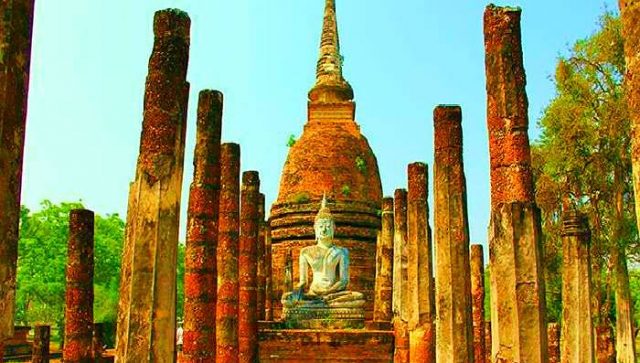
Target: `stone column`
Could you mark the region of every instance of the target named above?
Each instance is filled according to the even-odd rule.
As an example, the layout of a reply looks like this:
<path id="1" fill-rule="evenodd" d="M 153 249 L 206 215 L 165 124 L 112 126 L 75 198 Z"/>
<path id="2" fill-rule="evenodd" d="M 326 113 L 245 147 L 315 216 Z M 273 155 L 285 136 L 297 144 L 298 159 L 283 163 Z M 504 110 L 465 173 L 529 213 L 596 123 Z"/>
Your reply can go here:
<path id="1" fill-rule="evenodd" d="M 560 354 L 560 337 L 561 333 L 559 323 L 549 323 L 547 328 L 548 344 L 548 363 L 561 363 Z M 588 360 L 583 362 L 589 362 Z M 561 361 L 564 362 L 564 360 Z"/>
<path id="2" fill-rule="evenodd" d="M 187 222 L 187 233 L 185 255 L 184 296 L 183 347 L 180 361 L 185 363 L 190 362 L 215 362 L 216 314 L 216 294 L 217 290 L 216 255 L 220 184 L 220 148 L 223 95 L 219 91 L 203 90 L 199 96 L 196 137 L 194 156 L 194 174 L 190 189 Z"/>
<path id="3" fill-rule="evenodd" d="M 410 335 L 408 325 L 407 297 L 408 293 L 407 284 L 408 284 L 407 227 L 407 191 L 404 189 L 396 189 L 394 195 L 394 244 L 393 251 L 394 255 L 393 264 L 393 303 L 395 344 L 394 361 L 396 363 L 409 362 L 410 344 Z"/>
<path id="4" fill-rule="evenodd" d="M 466 185 L 462 155 L 462 143 L 461 110 L 459 106 L 448 106 L 440 105 L 434 109 L 434 134 L 435 146 L 434 169 L 435 221 L 436 296 L 436 355 L 439 362 L 471 362 L 473 358 L 473 336 L 472 332 L 470 271 L 469 258 L 469 233 L 466 202 Z"/>
<path id="5" fill-rule="evenodd" d="M 257 320 L 265 320 L 265 296 L 266 276 L 265 253 L 265 230 L 266 226 L 265 217 L 265 195 L 262 193 L 259 194 L 258 213 L 258 221 L 259 225 L 258 229 L 257 252 Z"/>
<path id="6" fill-rule="evenodd" d="M 238 324 L 239 264 L 240 198 L 240 145 L 232 143 L 221 144 L 220 165 L 221 169 L 218 235 L 217 257 L 218 287 L 216 313 L 216 362 L 238 362 Z"/>
<path id="7" fill-rule="evenodd" d="M 640 0 L 618 0 L 620 9 L 620 16 L 622 24 L 622 34 L 624 38 L 624 47 L 626 70 L 624 81 L 632 132 L 631 143 L 632 149 L 631 153 L 637 223 L 640 229 L 640 26 Z M 632 304 L 619 304 L 617 308 L 616 335 L 616 349 L 619 362 L 634 362 L 636 358 L 634 326 Z M 619 262 L 622 267 L 617 267 L 616 270 L 621 270 L 617 279 L 623 278 L 628 280 L 628 273 L 626 269 L 626 259 L 622 255 Z M 630 300 L 628 287 L 616 289 L 616 295 L 627 295 Z M 626 287 L 627 282 L 620 286 Z"/>
<path id="8" fill-rule="evenodd" d="M 473 335 L 474 355 L 474 363 L 485 363 L 487 355 L 487 346 L 485 340 L 485 323 L 484 318 L 485 314 L 484 303 L 485 297 L 484 274 L 484 261 L 483 246 L 479 244 L 472 244 L 470 252 L 471 290 L 472 300 Z"/>
<path id="9" fill-rule="evenodd" d="M 596 328 L 596 363 L 616 363 L 616 356 L 615 343 L 612 326 L 608 325 L 601 325 Z"/>
<path id="10" fill-rule="evenodd" d="M 491 353 L 492 339 L 491 325 L 491 321 L 485 321 L 484 324 L 484 332 L 486 353 L 485 358 L 485 362 L 488 363 L 492 363 Z"/>
<path id="11" fill-rule="evenodd" d="M 520 33 L 521 9 L 488 5 L 484 14 L 485 56 L 487 100 L 487 121 L 489 133 L 491 188 L 491 213 L 489 231 L 489 240 L 491 275 L 492 356 L 497 360 L 534 363 L 547 361 L 547 343 L 540 215 L 534 199 L 528 134 L 528 110 Z"/>
<path id="12" fill-rule="evenodd" d="M 258 171 L 245 171 L 242 176 L 241 200 L 239 258 L 239 314 L 238 319 L 239 333 L 239 363 L 252 363 L 257 361 L 257 331 L 257 254 L 259 222 L 259 212 L 258 208 L 260 196 L 259 189 L 260 183 Z"/>
<path id="13" fill-rule="evenodd" d="M 266 268 L 265 272 L 266 276 L 265 285 L 265 321 L 273 321 L 273 307 L 272 280 L 273 282 L 272 273 L 272 268 L 271 229 L 270 224 L 267 220 L 265 227 L 265 264 Z"/>
<path id="14" fill-rule="evenodd" d="M 379 235 L 377 250 L 376 277 L 374 315 L 374 321 L 391 321 L 393 317 L 392 305 L 393 283 L 393 275 L 392 271 L 393 265 L 393 247 L 394 229 L 393 198 L 388 197 L 383 199 L 382 204 L 381 227 L 381 231 Z"/>
<path id="15" fill-rule="evenodd" d="M 34 335 L 32 355 L 32 363 L 48 363 L 50 360 L 49 354 L 50 352 L 50 326 L 46 325 L 36 325 L 34 329 Z"/>
<path id="16" fill-rule="evenodd" d="M 0 64 L 0 134 L 0 204 L 2 215 L 0 222 L 0 302 L 0 343 L 13 336 L 17 254 L 18 250 L 18 237 L 20 213 L 20 200 L 28 91 L 34 6 L 34 0 L 5 0 L 0 3 L 0 42 L 0 52 L 3 56 Z"/>
<path id="17" fill-rule="evenodd" d="M 562 240 L 563 238 L 562 295 L 562 337 L 561 344 L 562 363 L 593 362 L 595 357 L 594 350 L 595 344 L 591 310 L 591 270 L 590 247 L 590 233 L 587 220 L 585 216 L 574 211 L 568 211 L 564 213 Z"/>
<path id="18" fill-rule="evenodd" d="M 176 272 L 179 223 L 184 157 L 184 147 L 189 86 L 186 81 L 189 47 L 190 20 L 186 13 L 173 9 L 156 12 L 154 19 L 154 44 L 149 63 L 149 69 L 145 88 L 144 113 L 135 181 L 130 186 L 125 241 L 123 251 L 118 316 L 118 325 L 116 359 L 120 361 L 137 362 L 173 362 L 175 358 L 176 314 Z"/>
<path id="19" fill-rule="evenodd" d="M 75 209 L 70 212 L 69 219 L 69 237 L 67 253 L 64 340 L 63 358 L 64 362 L 92 362 L 93 313 L 93 305 L 94 299 L 93 286 L 94 264 L 94 214 L 91 210 Z"/>
<path id="20" fill-rule="evenodd" d="M 427 164 L 417 162 L 408 165 L 407 221 L 408 238 L 407 247 L 408 271 L 408 299 L 410 342 L 410 355 L 413 361 L 430 362 L 435 362 L 435 328 L 434 324 L 435 312 L 435 290 L 432 282 L 433 268 L 431 253 L 431 233 L 429 225 L 428 194 L 428 177 Z"/>
<path id="21" fill-rule="evenodd" d="M 216 357 L 217 362 L 238 362 L 238 294 L 239 288 L 238 257 L 240 253 L 239 241 L 240 227 L 240 145 L 229 143 L 221 145 L 220 152 L 220 205 L 219 209 L 217 262 L 218 268 L 218 292 L 216 310 Z"/>
<path id="22" fill-rule="evenodd" d="M 632 165 L 636 206 L 636 210 L 637 222 L 640 229 L 640 29 L 637 24 L 640 24 L 640 0 L 618 0 L 622 25 L 622 33 L 624 40 L 624 48 L 626 69 L 625 80 L 625 86 L 632 131 Z"/>

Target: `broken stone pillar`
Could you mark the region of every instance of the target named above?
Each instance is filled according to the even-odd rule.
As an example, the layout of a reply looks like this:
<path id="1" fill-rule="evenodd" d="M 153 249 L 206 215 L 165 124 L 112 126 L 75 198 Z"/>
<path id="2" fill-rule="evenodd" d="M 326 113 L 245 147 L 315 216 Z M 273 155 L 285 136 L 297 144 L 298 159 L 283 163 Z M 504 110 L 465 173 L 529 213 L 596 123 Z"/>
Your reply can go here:
<path id="1" fill-rule="evenodd" d="M 596 363 L 616 363 L 616 358 L 615 341 L 614 339 L 613 330 L 611 326 L 607 324 L 596 327 Z"/>
<path id="2" fill-rule="evenodd" d="M 484 318 L 485 314 L 484 303 L 485 297 L 484 274 L 484 261 L 483 246 L 479 244 L 472 244 L 470 252 L 471 290 L 472 300 L 473 335 L 474 357 L 474 363 L 485 363 L 487 355 L 487 346 L 485 340 L 485 323 Z"/>
<path id="3" fill-rule="evenodd" d="M 265 217 L 265 195 L 262 193 L 259 194 L 258 213 L 258 224 L 257 257 L 257 301 L 256 305 L 257 311 L 257 320 L 265 320 L 265 303 L 266 299 L 265 296 L 266 276 L 265 253 L 265 230 L 266 226 Z"/>
<path id="4" fill-rule="evenodd" d="M 640 24 L 640 0 L 618 0 L 622 25 L 622 35 L 624 39 L 624 48 L 626 69 L 625 78 L 625 87 L 632 132 L 633 137 L 631 138 L 632 148 L 632 165 L 636 206 L 637 223 L 640 227 L 640 29 L 637 24 Z"/>
<path id="5" fill-rule="evenodd" d="M 408 288 L 407 231 L 407 191 L 404 189 L 396 189 L 394 195 L 394 244 L 393 251 L 394 255 L 393 260 L 393 303 L 395 344 L 394 363 L 409 362 L 410 344 L 410 336 L 408 324 L 408 313 L 407 302 Z"/>
<path id="6" fill-rule="evenodd" d="M 220 183 L 220 148 L 223 95 L 217 91 L 204 90 L 200 92 L 199 98 L 195 149 L 194 154 L 194 174 L 190 189 L 187 219 L 187 233 L 185 253 L 183 345 L 180 361 L 185 363 L 192 362 L 215 362 L 215 348 L 216 328 L 216 296 L 217 288 L 216 255 Z"/>
<path id="7" fill-rule="evenodd" d="M 34 335 L 32 355 L 31 363 L 48 363 L 50 360 L 49 354 L 50 352 L 50 326 L 46 325 L 36 325 L 34 329 Z"/>
<path id="8" fill-rule="evenodd" d="M 382 204 L 381 221 L 382 225 L 379 237 L 377 251 L 377 258 L 376 285 L 375 290 L 374 321 L 391 321 L 393 317 L 392 305 L 393 283 L 393 246 L 394 230 L 393 197 L 383 198 Z"/>
<path id="9" fill-rule="evenodd" d="M 143 122 L 135 181 L 130 186 L 125 241 L 123 251 L 118 316 L 118 325 L 116 359 L 120 361 L 137 362 L 149 361 L 162 362 L 175 360 L 176 314 L 176 272 L 179 223 L 184 157 L 184 147 L 189 86 L 186 81 L 190 36 L 189 38 L 190 20 L 186 13 L 175 9 L 157 11 L 154 18 L 154 44 L 149 63 L 149 68 L 145 89 Z"/>
<path id="10" fill-rule="evenodd" d="M 461 110 L 459 106 L 450 106 L 440 105 L 434 109 L 434 138 L 435 142 L 434 173 L 435 228 L 436 290 L 436 356 L 439 361 L 460 362 L 471 362 L 473 358 L 473 336 L 472 332 L 470 271 L 469 260 L 469 232 L 466 201 L 466 185 L 462 155 L 462 143 Z"/>
<path id="11" fill-rule="evenodd" d="M 590 247 L 590 233 L 586 216 L 574 211 L 568 211 L 564 213 L 562 238 L 563 242 L 562 289 L 562 335 L 561 346 L 562 362 L 570 363 L 587 362 L 593 362 L 595 357 L 594 350 L 595 344 L 591 310 L 591 270 Z"/>
<path id="12" fill-rule="evenodd" d="M 435 362 L 435 328 L 434 324 L 435 310 L 435 290 L 432 282 L 433 268 L 431 253 L 431 236 L 429 224 L 428 197 L 428 177 L 427 164 L 417 162 L 408 165 L 407 221 L 407 228 L 408 240 L 407 244 L 408 276 L 408 306 L 410 337 L 410 356 L 412 360 L 423 362 Z"/>
<path id="13" fill-rule="evenodd" d="M 640 0 L 619 0 L 620 14 L 622 25 L 622 35 L 624 39 L 624 47 L 626 70 L 624 82 L 632 131 L 631 144 L 631 154 L 637 222 L 640 229 L 640 26 Z M 628 272 L 626 266 L 626 257 L 622 253 L 614 260 L 619 260 L 615 268 L 617 284 L 616 293 L 616 317 L 616 342 L 617 358 L 619 362 L 634 362 L 636 358 L 634 324 L 631 299 L 628 286 Z"/>
<path id="14" fill-rule="evenodd" d="M 491 335 L 492 337 L 491 326 L 491 321 L 485 321 L 484 324 L 484 328 L 485 346 L 486 350 L 485 351 L 486 355 L 485 356 L 485 362 L 488 363 L 492 363 L 491 352 L 492 340 Z"/>
<path id="15" fill-rule="evenodd" d="M 216 362 L 238 362 L 239 349 L 238 345 L 239 263 L 240 199 L 240 145 L 233 143 L 226 143 L 221 145 L 220 162 L 220 190 L 219 213 L 217 259 L 218 286 L 216 312 Z"/>
<path id="16" fill-rule="evenodd" d="M 547 337 L 548 335 L 548 363 L 560 363 L 560 337 L 561 333 L 559 323 L 549 323 L 548 326 Z M 586 362 L 591 362 L 589 361 L 583 361 Z"/>
<path id="17" fill-rule="evenodd" d="M 265 285 L 265 321 L 273 321 L 273 310 L 272 275 L 272 267 L 271 230 L 270 223 L 267 222 L 265 226 L 265 272 L 266 276 Z"/>
<path id="18" fill-rule="evenodd" d="M 489 231 L 489 242 L 491 273 L 491 287 L 492 355 L 495 361 L 539 363 L 547 361 L 547 341 L 541 235 L 540 213 L 535 203 L 532 179 L 528 133 L 528 110 L 520 33 L 521 9 L 491 5 L 485 8 L 484 22 L 487 105 L 487 120 L 489 135 L 491 190 L 491 213 Z"/>
<path id="19" fill-rule="evenodd" d="M 257 361 L 257 335 L 258 331 L 257 326 L 257 252 L 259 228 L 259 202 L 260 196 L 259 189 L 260 183 L 258 171 L 247 171 L 242 174 L 240 227 L 239 260 L 239 314 L 238 318 L 239 354 L 239 363 L 252 363 Z"/>
<path id="20" fill-rule="evenodd" d="M 5 0 L 0 3 L 0 43 L 0 90 L 0 161 L 0 209 L 2 213 L 0 223 L 0 343 L 13 336 L 17 254 L 18 250 L 18 237 L 20 214 L 20 200 L 27 105 L 34 7 L 34 0 Z"/>
<path id="21" fill-rule="evenodd" d="M 93 356 L 92 352 L 93 326 L 93 307 L 94 297 L 93 286 L 94 264 L 94 212 L 84 209 L 75 209 L 70 211 L 69 220 L 69 236 L 67 252 L 64 338 L 63 361 L 68 362 L 91 362 Z"/>

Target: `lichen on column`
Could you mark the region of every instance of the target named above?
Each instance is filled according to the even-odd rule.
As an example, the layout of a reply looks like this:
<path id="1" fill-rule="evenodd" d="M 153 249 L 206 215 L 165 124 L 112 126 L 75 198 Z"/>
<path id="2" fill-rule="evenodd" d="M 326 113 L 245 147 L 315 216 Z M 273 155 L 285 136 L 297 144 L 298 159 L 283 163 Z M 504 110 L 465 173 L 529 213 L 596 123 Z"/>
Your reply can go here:
<path id="1" fill-rule="evenodd" d="M 239 257 L 240 205 L 240 145 L 232 143 L 226 143 L 221 145 L 221 157 L 220 161 L 221 171 L 221 188 L 220 193 L 218 243 L 217 252 L 218 286 L 216 313 L 216 362 L 238 362 L 239 349 L 238 344 L 238 331 Z"/>
<path id="2" fill-rule="evenodd" d="M 242 176 L 240 220 L 239 259 L 239 311 L 238 315 L 239 357 L 239 363 L 252 363 L 257 361 L 258 351 L 257 337 L 258 333 L 257 324 L 257 282 L 259 221 L 260 183 L 258 171 L 245 171 Z"/>
<path id="3" fill-rule="evenodd" d="M 217 265 L 216 261 L 220 183 L 220 148 L 223 95 L 219 91 L 203 90 L 199 95 L 195 149 L 194 154 L 194 175 L 190 188 L 187 218 L 187 233 L 185 255 L 184 300 L 183 347 L 180 362 L 215 362 L 216 317 Z"/>
<path id="4" fill-rule="evenodd" d="M 93 310 L 94 296 L 93 287 L 94 265 L 94 212 L 84 209 L 75 209 L 70 212 L 69 219 L 69 237 L 67 251 L 65 309 L 64 339 L 63 360 L 70 363 L 89 362 L 93 361 L 92 343 L 93 339 Z"/>
<path id="5" fill-rule="evenodd" d="M 540 211 L 535 204 L 528 133 L 528 104 L 525 87 L 526 82 L 523 61 L 520 24 L 521 9 L 490 5 L 485 8 L 484 23 L 485 59 L 491 186 L 491 210 L 489 232 L 489 243 L 491 274 L 491 293 L 492 355 L 494 361 L 516 361 L 534 363 L 547 362 L 547 342 L 544 281 L 543 276 Z"/>

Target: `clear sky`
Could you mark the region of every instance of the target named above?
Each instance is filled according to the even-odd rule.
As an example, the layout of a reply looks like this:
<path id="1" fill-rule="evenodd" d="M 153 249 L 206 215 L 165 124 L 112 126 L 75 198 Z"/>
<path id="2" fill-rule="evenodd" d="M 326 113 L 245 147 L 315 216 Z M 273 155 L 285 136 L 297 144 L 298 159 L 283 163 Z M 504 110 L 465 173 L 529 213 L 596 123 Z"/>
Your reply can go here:
<path id="1" fill-rule="evenodd" d="M 324 0 L 90 0 L 37 0 L 35 19 L 23 181 L 22 202 L 34 210 L 44 198 L 57 202 L 82 200 L 88 208 L 101 214 L 116 213 L 126 216 L 128 186 L 134 176 L 139 146 L 145 78 L 152 44 L 153 11 L 173 6 L 189 12 L 192 22 L 188 80 L 191 84 L 186 147 L 181 240 L 184 240 L 184 219 L 192 173 L 197 95 L 202 88 L 218 89 L 224 92 L 223 141 L 241 143 L 242 170 L 259 170 L 268 207 L 276 199 L 280 175 L 288 150 L 286 144 L 290 133 L 299 137 L 306 119 L 307 93 L 314 81 Z M 356 118 L 378 159 L 385 195 L 392 195 L 395 188 L 406 186 L 406 165 L 415 161 L 426 161 L 431 166 L 433 158 L 433 107 L 439 103 L 461 104 L 463 112 L 464 154 L 472 242 L 486 243 L 489 208 L 489 181 L 482 17 L 487 2 L 475 0 L 336 0 L 345 78 L 352 84 L 357 105 Z M 535 124 L 554 91 L 551 79 L 557 58 L 574 41 L 592 34 L 604 9 L 617 10 L 616 0 L 522 0 L 496 4 L 522 6 L 522 32 L 532 141 L 538 134 Z"/>

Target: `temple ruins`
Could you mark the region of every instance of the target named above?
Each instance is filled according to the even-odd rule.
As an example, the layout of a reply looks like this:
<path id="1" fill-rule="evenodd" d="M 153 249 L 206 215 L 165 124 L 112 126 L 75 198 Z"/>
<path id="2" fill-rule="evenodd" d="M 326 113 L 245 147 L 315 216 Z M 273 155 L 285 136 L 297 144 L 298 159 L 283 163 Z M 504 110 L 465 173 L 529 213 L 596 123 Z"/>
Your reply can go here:
<path id="1" fill-rule="evenodd" d="M 179 232 L 189 91 L 187 75 L 190 46 L 191 18 L 184 12 L 173 8 L 156 12 L 153 24 L 154 43 L 148 63 L 139 152 L 134 180 L 130 183 L 114 353 L 104 352 L 101 326 L 93 323 L 94 212 L 78 208 L 70 213 L 63 359 L 69 362 L 284 362 L 325 361 L 479 363 L 614 362 L 633 361 L 632 323 L 619 322 L 617 328 L 593 324 L 590 226 L 584 214 L 567 208 L 562 217 L 562 321 L 547 322 L 541 213 L 536 203 L 528 132 L 529 122 L 521 37 L 521 8 L 487 5 L 483 18 L 491 199 L 487 244 L 470 244 L 467 187 L 464 168 L 462 108 L 458 105 L 438 104 L 433 111 L 434 139 L 432 174 L 433 206 L 429 206 L 429 166 L 420 160 L 406 166 L 406 185 L 399 185 L 392 196 L 384 196 L 376 157 L 356 120 L 354 90 L 343 74 L 335 0 L 325 0 L 321 37 L 314 84 L 308 93 L 307 118 L 301 137 L 290 148 L 282 170 L 278 193 L 272 206 L 266 206 L 258 171 L 242 171 L 239 143 L 222 143 L 223 93 L 208 89 L 199 92 L 193 174 L 189 190 L 185 238 Z M 0 362 L 4 345 L 25 332 L 14 331 L 13 322 L 21 168 L 34 0 L 13 0 L 10 15 L 0 20 L 0 40 L 13 51 L 0 64 L 0 138 L 0 197 L 3 213 L 0 225 Z M 626 43 L 628 99 L 636 129 L 640 123 L 640 65 L 638 59 L 639 0 L 620 0 Z M 178 242 L 185 239 L 184 315 L 182 344 L 177 344 L 176 273 Z M 32 362 L 49 362 L 50 326 L 38 326 L 34 332 Z M 640 180 L 640 142 L 633 150 L 634 177 Z M 490 311 L 485 311 L 485 301 L 490 294 Z"/>

